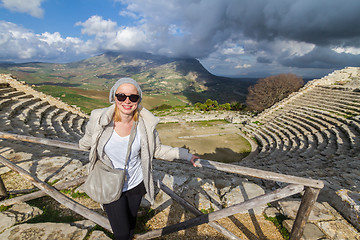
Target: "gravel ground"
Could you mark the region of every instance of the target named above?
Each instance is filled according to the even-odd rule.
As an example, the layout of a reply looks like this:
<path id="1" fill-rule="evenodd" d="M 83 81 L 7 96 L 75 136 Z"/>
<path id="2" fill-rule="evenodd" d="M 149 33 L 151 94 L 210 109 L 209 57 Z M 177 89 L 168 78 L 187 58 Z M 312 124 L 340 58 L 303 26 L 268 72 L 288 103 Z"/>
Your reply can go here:
<path id="1" fill-rule="evenodd" d="M 264 239 L 271 240 L 284 239 L 272 222 L 268 221 L 262 216 L 257 216 L 250 214 L 236 214 L 234 215 L 220 220 L 217 222 L 230 231 L 241 239 L 247 239 L 251 240 Z M 161 212 L 157 213 L 154 217 L 147 222 L 149 229 L 157 229 L 191 219 L 194 215 L 183 210 L 181 206 L 174 202 L 173 204 Z M 215 240 L 228 239 L 207 224 L 202 224 L 202 225 L 167 235 L 158 239 L 177 239 L 181 240 L 194 239 L 210 239 Z"/>

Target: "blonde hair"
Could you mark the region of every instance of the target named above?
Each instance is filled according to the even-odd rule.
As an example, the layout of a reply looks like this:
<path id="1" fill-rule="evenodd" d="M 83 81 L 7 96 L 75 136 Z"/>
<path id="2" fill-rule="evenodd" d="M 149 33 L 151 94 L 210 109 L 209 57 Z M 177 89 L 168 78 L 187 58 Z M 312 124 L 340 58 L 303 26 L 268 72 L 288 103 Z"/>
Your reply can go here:
<path id="1" fill-rule="evenodd" d="M 119 122 L 121 121 L 121 117 L 120 112 L 117 106 L 115 106 L 115 111 L 113 117 L 114 122 Z M 138 109 L 137 109 L 134 111 L 133 118 L 134 121 L 138 121 L 139 116 Z"/>

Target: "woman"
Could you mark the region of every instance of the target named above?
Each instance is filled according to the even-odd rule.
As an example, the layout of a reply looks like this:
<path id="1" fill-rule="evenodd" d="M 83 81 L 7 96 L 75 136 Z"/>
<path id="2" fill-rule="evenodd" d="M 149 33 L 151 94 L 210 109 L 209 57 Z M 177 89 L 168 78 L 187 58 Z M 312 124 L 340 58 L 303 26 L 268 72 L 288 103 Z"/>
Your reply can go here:
<path id="1" fill-rule="evenodd" d="M 136 126 L 135 137 L 131 146 L 131 150 L 126 169 L 126 181 L 123 187 L 120 199 L 103 206 L 108 216 L 114 235 L 115 239 L 131 239 L 133 235 L 136 222 L 137 213 L 143 194 L 152 205 L 154 201 L 154 186 L 152 174 L 152 159 L 155 158 L 168 160 L 179 159 L 189 160 L 196 168 L 194 161 L 200 157 L 190 154 L 187 149 L 179 148 L 175 148 L 161 144 L 158 133 L 155 128 L 159 121 L 154 115 L 140 105 L 142 98 L 142 92 L 138 83 L 134 80 L 130 78 L 120 78 L 110 90 L 109 100 L 112 105 L 106 108 L 93 110 L 86 128 L 85 134 L 79 142 L 80 149 L 90 149 L 89 159 L 90 159 L 89 169 L 91 169 L 97 160 L 101 160 L 105 164 L 110 167 L 124 169 L 128 143 L 130 134 L 132 130 L 132 125 Z"/>

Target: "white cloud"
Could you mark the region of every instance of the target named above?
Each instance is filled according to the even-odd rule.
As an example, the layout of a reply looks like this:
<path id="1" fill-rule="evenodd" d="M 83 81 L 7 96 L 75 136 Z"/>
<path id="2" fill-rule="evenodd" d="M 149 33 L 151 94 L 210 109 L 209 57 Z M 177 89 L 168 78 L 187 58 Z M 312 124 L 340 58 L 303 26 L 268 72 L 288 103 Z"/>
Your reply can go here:
<path id="1" fill-rule="evenodd" d="M 243 69 L 252 67 L 252 65 L 248 64 L 238 64 L 240 65 L 236 65 L 235 68 L 238 69 Z"/>
<path id="2" fill-rule="evenodd" d="M 115 29 L 116 31 L 117 24 L 116 22 L 109 20 L 105 20 L 100 16 L 95 15 L 86 20 L 83 24 L 82 22 L 78 22 L 74 25 L 78 26 L 82 26 L 84 28 L 80 31 L 84 34 L 100 36 L 105 36 L 110 34 L 114 34 Z"/>
<path id="3" fill-rule="evenodd" d="M 125 17 L 129 17 L 135 19 L 140 19 L 138 18 L 140 17 L 133 12 L 124 10 L 120 12 L 119 15 Z"/>
<path id="4" fill-rule="evenodd" d="M 245 53 L 244 48 L 235 46 L 231 47 L 222 49 L 221 53 L 222 52 L 225 55 L 241 55 Z"/>
<path id="5" fill-rule="evenodd" d="M 110 20 L 105 20 L 99 16 L 93 16 L 84 22 L 79 22 L 75 24 L 78 26 L 82 26 L 83 28 L 81 31 L 83 34 L 94 35 L 95 37 L 91 43 L 95 46 L 97 46 L 99 50 L 111 50 L 115 51 L 124 50 L 131 50 L 136 49 L 145 51 L 142 47 L 148 40 L 145 31 L 140 27 L 121 27 L 117 26 L 117 23 Z"/>
<path id="6" fill-rule="evenodd" d="M 332 48 L 332 50 L 338 53 L 345 53 L 355 55 L 359 55 L 360 53 L 360 48 L 354 47 L 334 47 L 336 48 Z"/>
<path id="7" fill-rule="evenodd" d="M 12 11 L 24 13 L 27 13 L 34 17 L 41 18 L 42 18 L 44 14 L 44 10 L 41 7 L 41 3 L 45 0 L 1 0 L 2 2 L 2 6 Z"/>
<path id="8" fill-rule="evenodd" d="M 52 33 L 46 32 L 42 34 L 36 34 L 22 27 L 10 22 L 0 21 L 0 43 L 1 61 L 55 61 L 59 62 L 70 61 L 77 58 L 84 57 L 89 54 L 94 53 L 94 50 L 81 40 L 77 38 L 68 37 L 64 38 L 58 32 Z"/>

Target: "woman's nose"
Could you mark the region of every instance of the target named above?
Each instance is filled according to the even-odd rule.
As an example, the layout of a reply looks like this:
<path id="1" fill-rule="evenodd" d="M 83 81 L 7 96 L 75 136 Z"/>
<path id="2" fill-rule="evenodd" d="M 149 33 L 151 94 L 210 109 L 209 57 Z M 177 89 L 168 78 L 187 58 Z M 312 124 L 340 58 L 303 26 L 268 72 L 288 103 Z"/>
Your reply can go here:
<path id="1" fill-rule="evenodd" d="M 124 102 L 128 104 L 132 102 L 130 100 L 129 97 L 126 97 L 125 101 Z"/>

